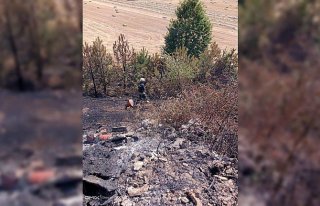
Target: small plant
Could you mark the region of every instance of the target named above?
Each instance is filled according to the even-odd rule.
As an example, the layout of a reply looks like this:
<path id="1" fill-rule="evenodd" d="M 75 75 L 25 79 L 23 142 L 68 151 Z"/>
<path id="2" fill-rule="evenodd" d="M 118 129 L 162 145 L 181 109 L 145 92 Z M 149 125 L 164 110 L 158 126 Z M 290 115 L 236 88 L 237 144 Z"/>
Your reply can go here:
<path id="1" fill-rule="evenodd" d="M 167 55 L 165 56 L 166 62 L 166 66 L 165 79 L 167 83 L 167 89 L 168 93 L 170 96 L 182 92 L 183 88 L 191 84 L 196 76 L 198 72 L 198 64 L 199 62 L 197 58 L 189 56 L 186 48 L 182 47 L 184 48 L 180 48 L 171 55 Z"/>

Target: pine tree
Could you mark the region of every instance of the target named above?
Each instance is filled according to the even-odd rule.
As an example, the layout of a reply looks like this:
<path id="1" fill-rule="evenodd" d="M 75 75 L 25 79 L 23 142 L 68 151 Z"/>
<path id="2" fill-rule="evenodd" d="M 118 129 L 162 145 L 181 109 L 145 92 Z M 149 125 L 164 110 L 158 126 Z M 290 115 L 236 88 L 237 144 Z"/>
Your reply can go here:
<path id="1" fill-rule="evenodd" d="M 171 21 L 167 34 L 165 38 L 165 45 L 164 50 L 167 54 L 171 54 L 179 48 L 184 47 L 188 49 L 188 54 L 197 57 L 206 49 L 210 42 L 212 37 L 212 27 L 211 23 L 209 19 L 206 15 L 204 10 L 203 5 L 199 0 L 184 0 L 177 9 L 176 12 L 177 19 Z"/>

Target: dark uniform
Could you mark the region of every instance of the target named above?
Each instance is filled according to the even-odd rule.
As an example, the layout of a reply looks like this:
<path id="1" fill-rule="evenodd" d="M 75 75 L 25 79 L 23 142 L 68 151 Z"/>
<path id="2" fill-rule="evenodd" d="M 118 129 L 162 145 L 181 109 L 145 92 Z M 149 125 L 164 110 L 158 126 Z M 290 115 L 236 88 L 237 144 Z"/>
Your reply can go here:
<path id="1" fill-rule="evenodd" d="M 146 85 L 145 81 L 140 81 L 139 86 L 138 84 L 139 98 L 141 100 L 146 100 L 146 94 L 145 89 Z"/>

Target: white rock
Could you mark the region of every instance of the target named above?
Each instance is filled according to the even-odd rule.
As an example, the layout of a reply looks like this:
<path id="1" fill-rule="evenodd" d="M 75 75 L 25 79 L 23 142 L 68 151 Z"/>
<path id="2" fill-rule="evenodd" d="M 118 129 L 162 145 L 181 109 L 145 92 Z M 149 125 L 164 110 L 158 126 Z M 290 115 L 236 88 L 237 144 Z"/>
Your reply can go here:
<path id="1" fill-rule="evenodd" d="M 134 168 L 132 168 L 136 171 L 140 170 L 142 167 L 144 163 L 142 161 L 138 161 L 134 163 Z"/>
<path id="2" fill-rule="evenodd" d="M 129 190 L 127 190 L 130 197 L 139 196 L 148 191 L 149 187 L 148 185 L 145 185 L 139 188 L 136 188 L 132 187 L 132 186 L 127 189 Z"/>

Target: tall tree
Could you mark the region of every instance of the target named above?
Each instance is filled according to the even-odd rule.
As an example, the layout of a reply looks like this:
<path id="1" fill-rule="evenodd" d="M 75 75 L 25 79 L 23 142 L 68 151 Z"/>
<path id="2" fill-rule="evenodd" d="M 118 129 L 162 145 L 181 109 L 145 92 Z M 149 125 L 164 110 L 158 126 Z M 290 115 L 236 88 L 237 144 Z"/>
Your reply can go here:
<path id="1" fill-rule="evenodd" d="M 20 91 L 24 91 L 24 79 L 22 74 L 21 67 L 20 59 L 18 51 L 16 39 L 13 28 L 14 27 L 12 19 L 12 9 L 16 5 L 15 1 L 10 2 L 9 0 L 5 0 L 2 8 L 3 12 L 3 20 L 6 30 L 6 34 L 7 40 L 9 44 L 9 49 L 11 50 L 13 57 L 15 65 L 15 71 L 17 78 L 17 84 Z"/>
<path id="2" fill-rule="evenodd" d="M 113 46 L 114 55 L 116 59 L 116 60 L 121 67 L 123 72 L 123 87 L 126 91 L 127 83 L 129 64 L 134 55 L 134 51 L 129 48 L 129 44 L 127 40 L 125 38 L 124 34 L 120 34 L 118 41 L 115 42 Z"/>
<path id="3" fill-rule="evenodd" d="M 92 50 L 92 59 L 94 63 L 94 65 L 97 71 L 97 75 L 99 83 L 103 88 L 103 93 L 106 94 L 107 86 L 108 83 L 106 79 L 107 79 L 108 73 L 108 66 L 112 65 L 112 56 L 109 54 L 107 54 L 107 51 L 105 46 L 100 38 L 98 37 L 93 43 L 91 50 Z"/>
<path id="4" fill-rule="evenodd" d="M 83 50 L 83 73 L 85 74 L 89 74 L 93 84 L 94 92 L 95 97 L 98 97 L 98 94 L 95 75 L 95 67 L 93 59 L 92 49 L 93 48 L 86 43 L 85 44 Z"/>
<path id="5" fill-rule="evenodd" d="M 204 10 L 203 5 L 199 0 L 184 0 L 177 9 L 176 12 L 177 19 L 171 21 L 169 26 L 167 35 L 165 37 L 165 44 L 164 51 L 169 54 L 171 54 L 177 50 L 178 48 L 185 47 L 188 49 L 188 54 L 197 57 L 206 49 L 210 42 L 212 38 L 212 26 L 209 19 L 206 15 Z"/>

